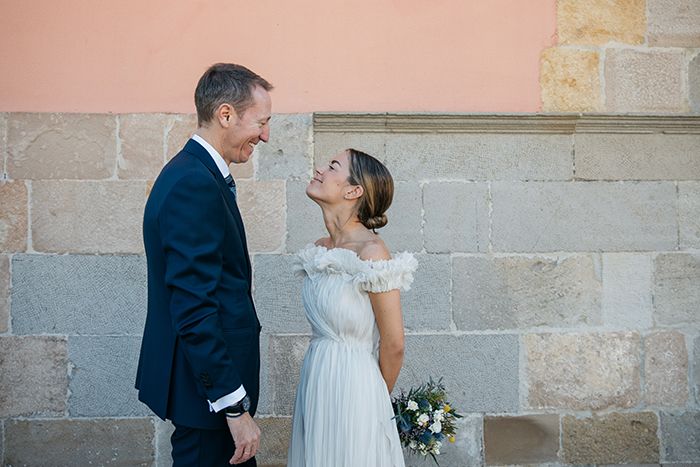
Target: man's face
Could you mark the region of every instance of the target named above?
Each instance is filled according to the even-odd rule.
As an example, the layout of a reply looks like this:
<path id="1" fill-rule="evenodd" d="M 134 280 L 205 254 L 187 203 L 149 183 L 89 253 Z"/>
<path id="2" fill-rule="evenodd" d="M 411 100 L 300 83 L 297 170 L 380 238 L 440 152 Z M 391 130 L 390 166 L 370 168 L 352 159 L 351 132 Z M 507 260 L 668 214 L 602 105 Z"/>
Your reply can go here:
<path id="1" fill-rule="evenodd" d="M 256 144 L 261 141 L 265 142 L 269 141 L 269 122 L 271 115 L 271 100 L 269 94 L 264 88 L 258 86 L 252 91 L 253 103 L 240 117 L 234 111 L 231 116 L 231 122 L 226 132 L 222 156 L 228 163 L 246 163 L 252 155 Z"/>

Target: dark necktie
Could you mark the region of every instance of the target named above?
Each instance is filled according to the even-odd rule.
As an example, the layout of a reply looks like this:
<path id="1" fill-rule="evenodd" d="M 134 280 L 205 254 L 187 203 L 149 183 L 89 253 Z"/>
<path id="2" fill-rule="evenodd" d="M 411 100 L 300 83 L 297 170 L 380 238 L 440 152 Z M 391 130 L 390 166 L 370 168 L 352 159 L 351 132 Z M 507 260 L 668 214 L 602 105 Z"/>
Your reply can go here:
<path id="1" fill-rule="evenodd" d="M 235 200 L 237 196 L 236 186 L 235 183 L 231 174 L 230 174 L 224 179 L 232 193 L 234 197 Z"/>

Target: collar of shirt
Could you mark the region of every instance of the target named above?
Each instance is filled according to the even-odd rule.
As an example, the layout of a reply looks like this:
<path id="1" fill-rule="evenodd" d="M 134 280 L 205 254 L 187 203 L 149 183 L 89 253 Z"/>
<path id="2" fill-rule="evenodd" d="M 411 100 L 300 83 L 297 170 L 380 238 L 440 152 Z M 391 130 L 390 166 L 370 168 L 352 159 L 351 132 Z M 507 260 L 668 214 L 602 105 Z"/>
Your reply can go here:
<path id="1" fill-rule="evenodd" d="M 230 171 L 228 166 L 223 158 L 216 149 L 200 136 L 195 134 L 190 138 L 197 142 L 207 151 L 214 161 L 221 173 L 224 179 L 230 175 Z"/>

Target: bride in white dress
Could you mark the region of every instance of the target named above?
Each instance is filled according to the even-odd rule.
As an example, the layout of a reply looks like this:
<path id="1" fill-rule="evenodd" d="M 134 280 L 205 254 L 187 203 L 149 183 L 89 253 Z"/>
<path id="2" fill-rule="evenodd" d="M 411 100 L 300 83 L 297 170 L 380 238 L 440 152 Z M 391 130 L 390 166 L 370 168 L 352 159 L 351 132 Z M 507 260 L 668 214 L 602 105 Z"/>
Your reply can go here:
<path id="1" fill-rule="evenodd" d="M 393 196 L 393 182 L 387 169 L 373 157 L 350 148 L 335 156 L 326 169 L 317 169 L 306 191 L 308 196 L 320 205 L 329 236 L 299 251 L 297 269 L 305 276 L 302 297 L 307 318 L 311 324 L 313 335 L 302 366 L 294 410 L 292 436 L 288 456 L 288 467 L 403 467 L 404 460 L 391 406 L 390 393 L 398 377 L 403 360 L 404 338 L 399 289 L 409 289 L 417 263 L 410 253 L 402 253 L 392 258 L 384 242 L 373 230 L 388 223 L 385 215 Z"/>

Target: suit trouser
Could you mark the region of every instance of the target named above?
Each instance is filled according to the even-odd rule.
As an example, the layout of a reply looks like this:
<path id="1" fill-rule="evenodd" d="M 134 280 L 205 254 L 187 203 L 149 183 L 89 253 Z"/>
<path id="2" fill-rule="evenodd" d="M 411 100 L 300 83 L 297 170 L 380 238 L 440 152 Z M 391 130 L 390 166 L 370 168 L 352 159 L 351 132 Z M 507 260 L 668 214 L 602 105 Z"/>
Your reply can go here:
<path id="1" fill-rule="evenodd" d="M 233 456 L 235 446 L 229 429 L 213 430 L 193 428 L 174 424 L 175 430 L 171 437 L 173 467 L 230 467 L 229 461 Z M 257 467 L 255 457 L 244 463 L 235 465 L 246 467 Z"/>

